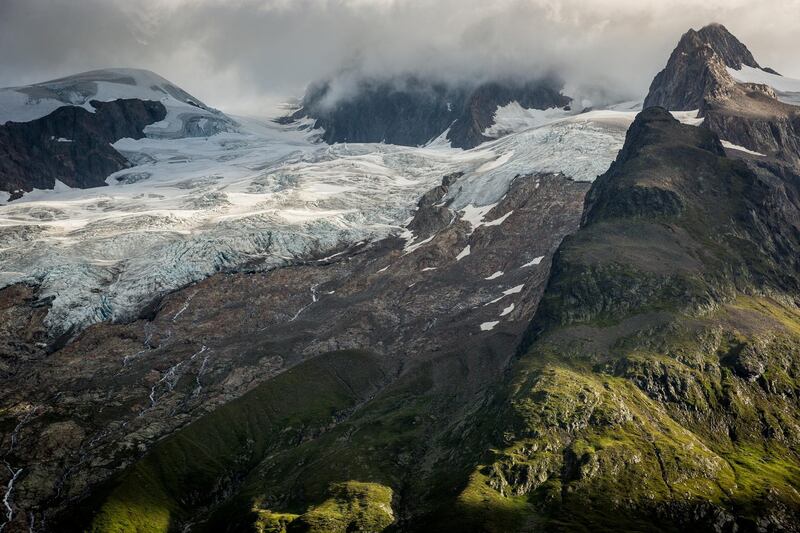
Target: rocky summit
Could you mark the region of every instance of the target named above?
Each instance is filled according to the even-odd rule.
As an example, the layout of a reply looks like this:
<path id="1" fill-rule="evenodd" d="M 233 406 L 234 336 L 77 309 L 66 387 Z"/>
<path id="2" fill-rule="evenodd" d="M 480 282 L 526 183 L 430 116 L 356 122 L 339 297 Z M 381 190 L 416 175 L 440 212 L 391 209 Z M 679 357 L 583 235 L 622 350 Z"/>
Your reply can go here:
<path id="1" fill-rule="evenodd" d="M 745 45 L 719 23 L 685 33 L 644 100 L 576 110 L 558 76 L 532 80 L 526 75 L 462 86 L 417 77 L 359 79 L 344 92 L 334 79 L 310 84 L 300 108 L 275 119 L 231 118 L 150 71 L 109 68 L 0 92 L 0 342 L 0 532 L 260 532 L 720 532 L 800 532 L 800 83 L 759 65 Z"/>
<path id="2" fill-rule="evenodd" d="M 720 24 L 712 24 L 697 31 L 691 30 L 684 35 L 670 57 L 666 67 L 654 78 L 645 101 L 645 107 L 660 106 L 672 110 L 697 110 L 704 119 L 704 125 L 719 134 L 721 138 L 758 154 L 773 155 L 796 164 L 800 161 L 800 110 L 794 97 L 787 98 L 773 87 L 784 78 L 771 69 L 760 67 L 746 47 Z M 789 85 L 796 85 L 799 92 L 800 85 L 792 80 Z"/>

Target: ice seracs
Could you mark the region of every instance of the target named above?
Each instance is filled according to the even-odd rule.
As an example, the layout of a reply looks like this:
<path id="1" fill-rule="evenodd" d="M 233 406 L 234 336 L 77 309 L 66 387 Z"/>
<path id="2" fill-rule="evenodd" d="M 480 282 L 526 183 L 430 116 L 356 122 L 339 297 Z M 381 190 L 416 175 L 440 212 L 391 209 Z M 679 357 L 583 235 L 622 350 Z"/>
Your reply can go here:
<path id="1" fill-rule="evenodd" d="M 360 241 L 371 242 L 393 234 L 405 234 L 409 253 L 426 244 L 405 229 L 421 194 L 440 184 L 443 176 L 456 172 L 464 173 L 441 201 L 474 227 L 507 223 L 512 211 L 486 221 L 485 217 L 507 192 L 517 175 L 556 171 L 578 180 L 590 181 L 607 169 L 624 142 L 625 132 L 637 111 L 610 109 L 572 115 L 511 133 L 470 150 L 455 149 L 443 144 L 419 147 L 354 143 L 327 145 L 317 142 L 317 135 L 304 121 L 286 125 L 236 116 L 237 129 L 203 137 L 124 139 L 113 145 L 135 165 L 108 177 L 108 187 L 80 190 L 59 187 L 50 191 L 34 191 L 0 209 L 0 286 L 26 281 L 40 284 L 42 297 L 55 297 L 46 323 L 54 332 L 83 327 L 96 321 L 128 319 L 157 297 L 214 273 L 254 264 L 266 269 L 282 266 L 296 259 L 324 257 L 329 261 L 339 260 L 348 247 Z M 454 259 L 461 261 L 472 252 L 469 243 Z M 166 97 L 176 98 L 165 87 Z"/>

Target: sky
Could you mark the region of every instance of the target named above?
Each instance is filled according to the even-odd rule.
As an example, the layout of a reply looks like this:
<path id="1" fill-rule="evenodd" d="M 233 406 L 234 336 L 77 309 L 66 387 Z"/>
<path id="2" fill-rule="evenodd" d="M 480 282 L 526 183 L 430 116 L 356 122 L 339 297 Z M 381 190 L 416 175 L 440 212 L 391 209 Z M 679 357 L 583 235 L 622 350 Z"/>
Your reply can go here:
<path id="1" fill-rule="evenodd" d="M 97 68 L 130 67 L 151 69 L 209 104 L 234 114 L 274 115 L 277 104 L 302 95 L 307 83 L 344 71 L 379 77 L 411 72 L 453 83 L 500 76 L 534 77 L 555 71 L 564 78 L 572 95 L 619 100 L 643 98 L 653 77 L 663 66 L 681 35 L 692 26 L 697 29 L 710 22 L 721 22 L 751 49 L 758 62 L 791 77 L 800 77 L 800 0 L 331 0 L 0 0 L 0 86 L 24 85 Z"/>

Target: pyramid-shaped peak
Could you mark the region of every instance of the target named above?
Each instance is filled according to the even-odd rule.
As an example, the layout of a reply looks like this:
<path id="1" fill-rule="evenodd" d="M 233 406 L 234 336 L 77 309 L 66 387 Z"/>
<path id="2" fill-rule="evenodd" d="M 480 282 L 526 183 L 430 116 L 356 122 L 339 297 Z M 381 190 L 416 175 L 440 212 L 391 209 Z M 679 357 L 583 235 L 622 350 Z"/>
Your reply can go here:
<path id="1" fill-rule="evenodd" d="M 705 26 L 696 32 L 690 31 L 697 38 L 703 43 L 710 46 L 728 67 L 739 70 L 745 65 L 754 68 L 761 68 L 748 48 L 723 25 L 718 23 L 712 23 Z"/>

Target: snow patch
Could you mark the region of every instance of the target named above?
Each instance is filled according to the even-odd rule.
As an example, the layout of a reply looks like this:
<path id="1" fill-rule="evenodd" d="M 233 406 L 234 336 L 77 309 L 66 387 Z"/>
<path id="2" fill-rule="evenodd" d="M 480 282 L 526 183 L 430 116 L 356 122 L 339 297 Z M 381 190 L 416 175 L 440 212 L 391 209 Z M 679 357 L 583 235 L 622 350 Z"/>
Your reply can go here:
<path id="1" fill-rule="evenodd" d="M 498 226 L 502 224 L 513 212 L 513 210 L 512 210 L 507 213 L 499 218 L 489 222 L 485 222 L 481 225 L 486 226 Z"/>
<path id="2" fill-rule="evenodd" d="M 516 304 L 512 303 L 510 305 L 503 309 L 499 316 L 503 317 L 509 314 L 514 310 Z"/>
<path id="3" fill-rule="evenodd" d="M 467 221 L 471 226 L 473 230 L 481 225 L 486 214 L 494 208 L 498 204 L 493 202 L 493 204 L 482 206 L 466 205 L 461 211 L 461 219 Z"/>
<path id="4" fill-rule="evenodd" d="M 750 150 L 744 147 L 730 142 L 725 140 L 720 140 L 723 147 L 727 149 L 731 149 L 741 151 L 753 155 L 757 156 L 766 157 L 766 155 L 761 153 Z"/>
<path id="5" fill-rule="evenodd" d="M 546 256 L 540 256 L 535 258 L 531 261 L 520 266 L 522 267 L 519 268 L 524 268 L 536 265 L 539 265 L 544 258 Z"/>
<path id="6" fill-rule="evenodd" d="M 496 271 L 488 277 L 484 278 L 486 280 L 493 280 L 498 278 L 504 275 L 504 272 L 502 271 Z"/>
<path id="7" fill-rule="evenodd" d="M 404 255 L 407 255 L 413 252 L 422 246 L 430 242 L 434 239 L 436 235 L 435 234 L 419 242 L 415 242 L 414 239 L 409 240 L 404 249 Z"/>
<path id="8" fill-rule="evenodd" d="M 735 81 L 742 83 L 752 83 L 768 85 L 774 89 L 778 100 L 793 105 L 800 105 L 800 79 L 794 79 L 770 73 L 757 68 L 742 65 L 741 70 L 736 70 L 726 66 L 727 71 Z"/>
<path id="9" fill-rule="evenodd" d="M 516 100 L 504 106 L 498 106 L 494 116 L 494 124 L 482 132 L 485 137 L 498 138 L 513 133 L 545 125 L 549 123 L 563 119 L 576 113 L 559 108 L 552 108 L 543 110 L 535 109 L 527 109 L 521 106 Z"/>
<path id="10" fill-rule="evenodd" d="M 519 285 L 503 291 L 502 295 L 490 301 L 483 306 L 491 305 L 500 301 L 507 296 L 514 294 L 520 293 L 524 287 L 524 284 Z"/>
<path id="11" fill-rule="evenodd" d="M 684 111 L 672 111 L 670 112 L 673 117 L 680 122 L 684 124 L 695 126 L 699 126 L 705 121 L 704 117 L 699 116 L 699 108 L 698 110 Z"/>
<path id="12" fill-rule="evenodd" d="M 520 293 L 523 289 L 525 284 L 521 284 L 506 290 L 502 293 L 507 296 L 510 295 Z"/>
<path id="13" fill-rule="evenodd" d="M 483 331 L 489 331 L 499 324 L 499 321 L 491 321 L 489 322 L 485 322 L 481 324 L 480 325 L 480 330 Z"/>
<path id="14" fill-rule="evenodd" d="M 456 261 L 459 261 L 465 257 L 469 256 L 471 253 L 471 247 L 472 246 L 468 245 L 456 256 Z"/>

